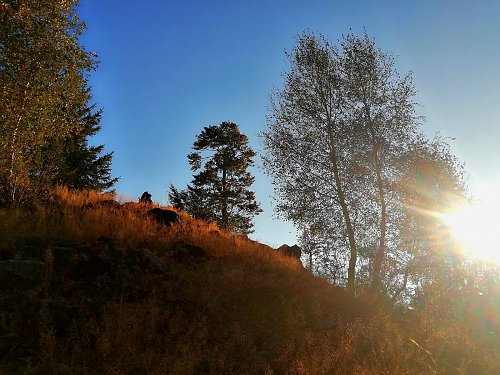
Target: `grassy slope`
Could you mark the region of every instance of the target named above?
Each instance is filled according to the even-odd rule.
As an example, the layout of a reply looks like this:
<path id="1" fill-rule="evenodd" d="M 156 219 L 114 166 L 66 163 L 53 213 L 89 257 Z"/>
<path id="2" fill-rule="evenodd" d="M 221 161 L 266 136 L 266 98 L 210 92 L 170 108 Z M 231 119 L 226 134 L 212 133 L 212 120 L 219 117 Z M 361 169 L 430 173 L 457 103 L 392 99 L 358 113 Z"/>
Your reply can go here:
<path id="1" fill-rule="evenodd" d="M 295 260 L 284 256 L 263 245 L 220 231 L 215 227 L 183 216 L 183 222 L 169 229 L 158 226 L 143 217 L 144 208 L 134 207 L 118 211 L 105 207 L 82 210 L 86 205 L 104 198 L 93 194 L 75 194 L 60 189 L 56 204 L 32 211 L 11 210 L 0 212 L 2 257 L 6 260 L 18 251 L 9 238 L 39 237 L 43 253 L 45 275 L 39 283 L 28 283 L 14 278 L 0 288 L 0 302 L 6 307 L 0 311 L 0 373 L 62 373 L 139 374 L 404 374 L 434 373 L 434 359 L 410 340 L 411 336 L 403 333 L 401 320 L 383 309 L 351 297 L 342 290 L 314 277 Z M 70 249 L 86 244 L 91 253 L 84 256 L 101 261 L 82 263 L 82 267 L 71 268 L 72 258 L 60 268 L 54 254 L 59 243 Z M 168 269 L 167 273 L 152 272 L 133 256 L 138 248 L 147 248 L 163 260 Z M 179 241 L 202 248 L 207 254 L 203 257 L 176 259 L 171 246 Z M 100 245 L 105 237 L 106 247 Z"/>

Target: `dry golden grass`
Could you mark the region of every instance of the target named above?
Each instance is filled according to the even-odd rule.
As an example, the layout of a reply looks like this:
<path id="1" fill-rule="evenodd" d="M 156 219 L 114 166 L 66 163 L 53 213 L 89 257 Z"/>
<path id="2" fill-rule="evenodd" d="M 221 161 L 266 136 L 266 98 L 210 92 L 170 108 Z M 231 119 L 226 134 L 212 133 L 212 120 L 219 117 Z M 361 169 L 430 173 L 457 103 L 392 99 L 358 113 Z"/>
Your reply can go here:
<path id="1" fill-rule="evenodd" d="M 39 317 L 38 330 L 28 338 L 34 347 L 28 363 L 12 361 L 0 367 L 0 372 L 76 374 L 269 374 L 412 374 L 461 373 L 449 370 L 461 361 L 449 359 L 453 350 L 439 353 L 438 332 L 446 339 L 462 337 L 463 332 L 433 331 L 432 323 L 418 316 L 419 325 L 431 324 L 429 331 L 425 332 L 416 323 L 405 326 L 391 311 L 369 300 L 355 299 L 343 290 L 313 276 L 297 261 L 260 244 L 219 229 L 216 225 L 198 221 L 181 212 L 182 221 L 167 228 L 146 218 L 146 207 L 136 204 L 118 208 L 100 203 L 115 197 L 91 192 L 74 192 L 60 187 L 55 193 L 51 204 L 28 211 L 20 208 L 0 211 L 0 235 L 2 239 L 19 236 L 33 236 L 66 243 L 94 243 L 103 237 L 111 239 L 118 251 L 126 255 L 129 249 L 147 248 L 163 260 L 170 272 L 166 275 L 154 275 L 138 270 L 129 275 L 126 283 L 117 288 L 77 291 L 93 301 L 75 298 L 61 302 L 60 291 L 53 281 L 47 282 L 36 305 L 42 311 L 60 303 L 63 311 L 71 301 L 72 320 L 61 335 L 56 319 Z M 201 260 L 177 262 L 172 258 L 171 244 L 179 241 L 203 248 L 207 256 Z M 472 359 L 493 364 L 499 358 L 490 350 Z M 444 364 L 429 357 L 448 357 Z M 135 298 L 126 297 L 126 290 L 134 290 Z"/>

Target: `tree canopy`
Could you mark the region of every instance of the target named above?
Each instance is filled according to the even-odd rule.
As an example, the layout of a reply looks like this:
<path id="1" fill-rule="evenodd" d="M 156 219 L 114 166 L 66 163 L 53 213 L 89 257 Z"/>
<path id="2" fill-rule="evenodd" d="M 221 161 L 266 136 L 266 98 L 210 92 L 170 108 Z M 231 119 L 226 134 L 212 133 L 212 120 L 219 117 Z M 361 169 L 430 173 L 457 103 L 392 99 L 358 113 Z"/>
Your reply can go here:
<path id="1" fill-rule="evenodd" d="M 110 177 L 111 154 L 100 155 L 104 146 L 88 146 L 86 138 L 99 130 L 100 113 L 90 104 L 91 94 L 87 75 L 97 66 L 96 55 L 83 49 L 79 42 L 79 38 L 86 25 L 78 19 L 75 8 L 78 1 L 23 0 L 23 1 L 0 2 L 0 148 L 2 156 L 0 160 L 0 200 L 5 204 L 30 200 L 39 197 L 50 185 L 55 183 L 84 188 L 109 188 L 116 180 Z"/>
<path id="2" fill-rule="evenodd" d="M 335 283 L 346 284 L 353 290 L 357 276 L 362 284 L 370 284 L 376 289 L 395 294 L 399 288 L 392 283 L 404 284 L 408 281 L 401 274 L 388 281 L 387 276 L 392 270 L 405 269 L 402 264 L 394 265 L 396 259 L 405 258 L 401 245 L 403 216 L 416 214 L 404 202 L 405 192 L 402 188 L 402 180 L 413 173 L 413 166 L 408 162 L 419 157 L 431 161 L 441 160 L 432 165 L 438 175 L 445 170 L 456 193 L 460 192 L 459 164 L 446 148 L 438 147 L 439 141 L 428 141 L 420 129 L 420 118 L 416 113 L 414 99 L 415 91 L 410 73 L 401 77 L 395 68 L 393 57 L 375 46 L 375 42 L 367 35 L 359 36 L 349 33 L 337 46 L 322 36 L 306 33 L 299 36 L 296 46 L 287 56 L 291 66 L 284 76 L 284 87 L 272 95 L 267 127 L 261 136 L 265 152 L 264 165 L 276 188 L 277 212 L 300 228 L 304 249 L 319 259 L 319 266 Z M 441 185 L 443 189 L 449 190 L 450 186 Z"/>
<path id="3" fill-rule="evenodd" d="M 251 233 L 253 227 L 252 218 L 261 211 L 259 205 L 255 199 L 255 193 L 249 189 L 255 179 L 247 170 L 253 163 L 252 159 L 256 154 L 248 145 L 248 137 L 240 133 L 237 123 L 223 122 L 219 125 L 206 126 L 197 137 L 193 145 L 194 152 L 188 155 L 188 159 L 192 172 L 199 172 L 194 175 L 192 182 L 188 185 L 186 190 L 179 190 L 172 186 L 170 188 L 169 198 L 174 207 L 184 210 L 198 218 L 209 221 L 217 222 L 220 227 L 243 234 Z"/>

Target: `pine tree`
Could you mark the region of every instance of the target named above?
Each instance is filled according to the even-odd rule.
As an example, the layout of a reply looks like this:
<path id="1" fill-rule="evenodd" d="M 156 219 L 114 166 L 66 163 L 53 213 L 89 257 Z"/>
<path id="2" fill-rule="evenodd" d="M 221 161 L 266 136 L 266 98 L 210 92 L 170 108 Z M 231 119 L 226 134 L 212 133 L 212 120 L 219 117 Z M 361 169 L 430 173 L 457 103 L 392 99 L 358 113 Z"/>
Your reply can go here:
<path id="1" fill-rule="evenodd" d="M 88 144 L 87 138 L 96 134 L 101 128 L 100 123 L 102 112 L 101 110 L 96 111 L 95 106 L 85 107 L 81 110 L 80 121 L 81 119 L 81 130 L 78 132 L 74 132 L 67 137 L 58 142 L 52 142 L 42 154 L 54 156 L 44 158 L 43 170 L 51 170 L 49 185 L 64 185 L 71 188 L 78 189 L 93 189 L 101 191 L 111 189 L 119 179 L 111 177 L 111 162 L 113 153 L 108 153 L 102 154 L 104 149 L 104 145 L 92 146 Z"/>
<path id="2" fill-rule="evenodd" d="M 199 134 L 193 145 L 194 152 L 188 155 L 188 160 L 192 171 L 197 173 L 186 190 L 178 190 L 174 186 L 170 186 L 169 198 L 174 207 L 184 210 L 196 217 L 204 220 L 217 222 L 220 227 L 243 234 L 251 233 L 253 228 L 252 217 L 262 211 L 255 199 L 255 193 L 247 189 L 254 183 L 254 178 L 246 169 L 253 164 L 252 158 L 256 155 L 248 145 L 248 137 L 240 133 L 237 123 L 224 122 L 217 126 L 208 126 Z"/>

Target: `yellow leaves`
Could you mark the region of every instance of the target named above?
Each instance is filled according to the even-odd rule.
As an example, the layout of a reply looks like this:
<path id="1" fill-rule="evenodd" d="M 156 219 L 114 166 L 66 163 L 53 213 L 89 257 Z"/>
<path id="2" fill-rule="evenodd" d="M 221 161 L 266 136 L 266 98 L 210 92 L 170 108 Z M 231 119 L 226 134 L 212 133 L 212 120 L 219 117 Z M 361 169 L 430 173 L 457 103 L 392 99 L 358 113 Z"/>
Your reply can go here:
<path id="1" fill-rule="evenodd" d="M 74 2 L 74 1 L 65 0 L 61 0 L 60 3 L 61 9 L 66 12 L 68 12 L 70 11 L 72 6 Z"/>
<path id="2" fill-rule="evenodd" d="M 19 21 L 26 18 L 30 16 L 33 12 L 31 8 L 24 4 L 23 4 L 16 10 L 14 9 L 12 5 L 6 2 L 2 1 L 1 3 L 0 1 L 0 10 L 2 14 L 2 19 L 5 18 L 9 17 L 9 16 L 18 21 Z"/>
<path id="3" fill-rule="evenodd" d="M 10 8 L 9 4 L 6 3 L 2 1 L 1 3 L 0 1 L 0 10 L 3 12 L 7 12 Z"/>
<path id="4" fill-rule="evenodd" d="M 32 14 L 33 12 L 31 8 L 23 4 L 19 9 L 18 14 L 21 17 L 26 17 Z"/>

